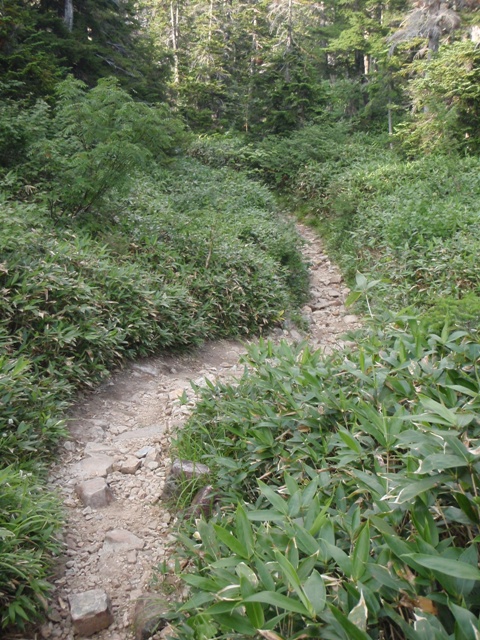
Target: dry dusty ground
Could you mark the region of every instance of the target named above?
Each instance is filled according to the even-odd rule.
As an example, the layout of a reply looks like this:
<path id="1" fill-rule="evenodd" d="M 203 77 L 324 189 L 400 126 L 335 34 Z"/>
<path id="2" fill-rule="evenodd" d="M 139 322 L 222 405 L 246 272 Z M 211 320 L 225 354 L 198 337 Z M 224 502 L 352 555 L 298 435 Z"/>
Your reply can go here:
<path id="1" fill-rule="evenodd" d="M 162 491 L 170 463 L 169 446 L 171 435 L 184 421 L 195 400 L 189 381 L 201 383 L 204 378 L 228 378 L 242 373 L 244 367 L 237 362 L 246 348 L 243 343 L 225 340 L 213 342 L 187 355 L 161 356 L 139 361 L 115 375 L 95 392 L 81 399 L 72 412 L 69 439 L 64 443 L 57 463 L 51 470 L 50 483 L 63 497 L 68 519 L 64 534 L 66 553 L 60 564 L 49 619 L 35 634 L 34 638 L 72 640 L 74 635 L 69 610 L 69 596 L 95 588 L 104 589 L 112 600 L 114 621 L 109 628 L 95 634 L 94 640 L 133 640 L 135 636 L 132 620 L 136 601 L 148 590 L 153 568 L 161 562 L 169 562 L 176 513 L 162 501 Z M 310 325 L 308 337 L 312 346 L 329 350 L 342 347 L 341 335 L 357 326 L 358 319 L 346 311 L 343 302 L 348 292 L 337 269 L 326 256 L 316 235 L 306 227 L 300 226 L 300 231 L 306 240 L 305 254 L 311 265 L 311 301 L 302 311 Z M 84 506 L 75 493 L 75 487 L 85 479 L 97 474 L 105 476 L 114 498 L 108 506 L 97 509 Z M 304 338 L 297 328 L 276 329 L 273 337 L 296 341 Z M 178 398 L 185 393 L 189 402 L 181 405 Z M 134 473 L 130 473 L 140 461 L 141 465 Z"/>

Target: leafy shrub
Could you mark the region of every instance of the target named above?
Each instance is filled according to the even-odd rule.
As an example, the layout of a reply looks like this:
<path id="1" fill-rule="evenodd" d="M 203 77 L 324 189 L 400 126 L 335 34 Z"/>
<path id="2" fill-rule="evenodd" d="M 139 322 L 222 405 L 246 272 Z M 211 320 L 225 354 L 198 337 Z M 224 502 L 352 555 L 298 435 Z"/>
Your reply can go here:
<path id="1" fill-rule="evenodd" d="M 48 579 L 53 557 L 61 549 L 55 534 L 61 523 L 58 501 L 31 475 L 11 467 L 0 468 L 0 630 L 14 625 L 21 629 L 38 617 L 39 611 L 43 611 L 46 605 L 46 597 L 51 589 Z"/>
<path id="2" fill-rule="evenodd" d="M 28 185 L 34 184 L 35 192 L 41 186 L 48 191 L 49 206 L 54 214 L 65 213 L 76 215 L 101 209 L 105 212 L 108 199 L 114 194 L 126 195 L 137 172 L 149 170 L 174 155 L 185 139 L 180 121 L 174 119 L 165 104 L 154 107 L 133 101 L 127 92 L 120 88 L 115 78 L 102 79 L 91 91 L 81 82 L 70 77 L 56 85 L 56 106 L 52 108 L 42 101 L 29 108 L 20 103 L 6 101 L 0 104 L 0 158 L 4 155 L 10 166 L 14 165 Z M 11 153 L 13 140 L 15 152 Z"/>
<path id="3" fill-rule="evenodd" d="M 0 249 L 0 350 L 0 481 L 17 488 L 0 509 L 0 602 L 3 616 L 0 625 L 19 624 L 40 614 L 47 587 L 48 562 L 54 547 L 53 532 L 60 522 L 56 508 L 47 516 L 38 497 L 44 489 L 43 471 L 64 431 L 61 416 L 76 389 L 92 385 L 125 360 L 166 348 L 185 347 L 215 336 L 254 333 L 278 322 L 289 306 L 303 299 L 308 280 L 291 224 L 282 221 L 267 190 L 230 171 L 214 171 L 192 160 L 168 169 L 152 166 L 149 175 L 137 176 L 129 195 L 111 197 L 111 204 L 123 210 L 116 221 L 97 217 L 65 218 L 55 223 L 43 205 L 2 198 Z M 24 512 L 33 529 L 25 536 L 13 526 Z M 36 519 L 29 515 L 36 501 L 39 505 Z M 11 566 L 13 554 L 19 558 L 21 566 Z M 31 545 L 35 531 L 38 546 Z"/>
<path id="4" fill-rule="evenodd" d="M 475 638 L 480 628 L 478 600 L 478 526 L 480 519 L 477 500 L 480 417 L 478 364 L 480 353 L 478 338 L 463 332 L 432 334 L 410 317 L 373 331 L 359 343 L 358 349 L 325 358 L 308 350 L 262 343 L 250 349 L 246 371 L 237 384 L 221 384 L 204 389 L 191 421 L 178 435 L 179 454 L 204 451 L 196 456 L 210 465 L 224 497 L 222 508 L 209 522 L 199 519 L 189 535 L 180 536 L 191 569 L 183 577 L 191 589 L 190 598 L 171 616 L 176 619 L 177 638 L 261 637 L 292 640 L 300 637 L 351 638 Z"/>
<path id="5" fill-rule="evenodd" d="M 341 146 L 345 141 L 349 126 L 341 122 L 326 122 L 309 125 L 285 137 L 275 136 L 268 136 L 256 144 L 249 143 L 243 144 L 241 138 L 202 137 L 191 145 L 189 152 L 192 156 L 211 166 L 219 167 L 227 164 L 236 169 L 246 169 L 250 174 L 260 178 L 269 184 L 282 189 L 290 185 L 295 178 L 298 171 L 311 162 L 333 160 L 339 159 Z"/>
<path id="6" fill-rule="evenodd" d="M 460 150 L 476 154 L 479 150 L 480 131 L 479 127 L 480 113 L 480 52 L 474 42 L 466 40 L 441 47 L 437 55 L 431 60 L 418 60 L 414 62 L 412 71 L 417 75 L 409 82 L 408 89 L 412 100 L 413 114 L 411 120 L 398 127 L 397 136 L 407 154 L 415 155 L 419 152 L 428 154 L 435 152 L 446 154 Z"/>
<path id="7" fill-rule="evenodd" d="M 479 249 L 477 200 L 480 192 L 478 158 L 435 156 L 407 162 L 364 137 L 356 141 L 355 137 L 344 147 L 342 160 L 334 162 L 313 163 L 297 175 L 296 200 L 323 232 L 328 245 L 350 279 L 359 271 L 382 283 L 374 290 L 374 301 L 379 307 L 400 309 L 413 305 L 437 319 L 445 297 L 460 301 L 466 296 L 478 294 L 479 274 L 476 257 Z M 461 309 L 456 303 L 450 307 L 449 318 L 455 319 L 455 308 Z"/>

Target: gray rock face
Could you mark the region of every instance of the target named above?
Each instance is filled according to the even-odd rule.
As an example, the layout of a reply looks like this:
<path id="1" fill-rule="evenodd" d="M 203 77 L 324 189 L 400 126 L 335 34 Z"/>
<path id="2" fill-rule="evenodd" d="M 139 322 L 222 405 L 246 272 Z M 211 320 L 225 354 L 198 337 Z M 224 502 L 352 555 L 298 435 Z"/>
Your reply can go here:
<path id="1" fill-rule="evenodd" d="M 115 468 L 117 470 L 121 473 L 126 474 L 134 474 L 139 469 L 142 464 L 142 460 L 135 456 L 129 455 L 126 460 L 116 463 Z"/>
<path id="2" fill-rule="evenodd" d="M 134 534 L 124 529 L 115 529 L 106 533 L 103 548 L 103 552 L 126 551 L 135 549 L 142 550 L 145 544 L 146 543 Z"/>
<path id="3" fill-rule="evenodd" d="M 99 631 L 106 628 L 113 622 L 113 618 L 110 600 L 106 592 L 100 589 L 95 589 L 86 592 L 75 594 L 70 596 L 70 610 L 74 628 L 77 634 L 81 636 L 90 636 Z"/>
<path id="4" fill-rule="evenodd" d="M 145 446 L 135 452 L 135 456 L 140 459 L 141 459 L 156 453 L 156 451 L 154 447 L 150 446 Z"/>
<path id="5" fill-rule="evenodd" d="M 113 493 L 103 477 L 98 477 L 83 482 L 75 486 L 75 491 L 84 505 L 95 509 L 107 506 L 113 499 Z"/>
<path id="6" fill-rule="evenodd" d="M 97 477 L 105 477 L 112 471 L 114 463 L 114 458 L 104 454 L 97 454 L 92 456 L 84 458 L 73 466 L 73 474 L 85 479 Z"/>
<path id="7" fill-rule="evenodd" d="M 170 471 L 171 478 L 180 479 L 184 478 L 188 479 L 197 478 L 211 474 L 210 468 L 206 465 L 196 462 L 177 459 L 173 461 Z"/>
<path id="8" fill-rule="evenodd" d="M 218 498 L 213 486 L 209 485 L 199 490 L 195 496 L 190 506 L 184 514 L 188 517 L 198 517 L 202 515 L 206 518 L 209 518 L 212 514 L 213 509 L 215 502 Z"/>
<path id="9" fill-rule="evenodd" d="M 135 606 L 133 625 L 135 633 L 135 640 L 146 640 L 167 625 L 167 621 L 165 616 L 169 609 L 168 603 L 164 601 L 156 594 L 144 594 L 137 602 Z"/>

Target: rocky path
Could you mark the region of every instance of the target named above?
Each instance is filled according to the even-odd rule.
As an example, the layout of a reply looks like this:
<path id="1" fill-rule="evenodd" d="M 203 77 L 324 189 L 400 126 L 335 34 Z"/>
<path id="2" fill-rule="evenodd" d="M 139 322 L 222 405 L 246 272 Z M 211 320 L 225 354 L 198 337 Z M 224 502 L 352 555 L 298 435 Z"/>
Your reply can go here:
<path id="1" fill-rule="evenodd" d="M 228 378 L 242 373 L 244 367 L 237 362 L 246 348 L 239 341 L 215 341 L 188 355 L 161 356 L 140 361 L 115 375 L 94 393 L 83 399 L 72 412 L 69 438 L 64 444 L 57 463 L 51 470 L 50 483 L 63 497 L 68 519 L 64 534 L 66 553 L 59 566 L 49 618 L 34 638 L 72 640 L 75 633 L 71 616 L 77 617 L 76 629 L 88 633 L 88 622 L 82 623 L 83 592 L 92 592 L 101 610 L 105 593 L 111 603 L 110 611 L 99 611 L 97 623 L 109 626 L 94 635 L 95 640 L 132 640 L 142 637 L 142 625 L 138 615 L 152 579 L 152 569 L 162 563 L 168 566 L 170 556 L 169 549 L 174 542 L 172 532 L 176 517 L 174 510 L 162 500 L 164 484 L 171 465 L 169 444 L 172 434 L 184 421 L 194 403 L 190 380 L 202 385 L 204 379 Z M 358 319 L 346 311 L 343 302 L 348 292 L 337 269 L 326 256 L 316 235 L 306 227 L 300 226 L 300 231 L 306 240 L 305 254 L 311 265 L 311 301 L 302 310 L 309 327 L 308 336 L 312 346 L 330 350 L 343 346 L 341 335 L 357 326 Z M 297 328 L 288 327 L 274 331 L 274 339 L 300 340 L 305 337 Z"/>

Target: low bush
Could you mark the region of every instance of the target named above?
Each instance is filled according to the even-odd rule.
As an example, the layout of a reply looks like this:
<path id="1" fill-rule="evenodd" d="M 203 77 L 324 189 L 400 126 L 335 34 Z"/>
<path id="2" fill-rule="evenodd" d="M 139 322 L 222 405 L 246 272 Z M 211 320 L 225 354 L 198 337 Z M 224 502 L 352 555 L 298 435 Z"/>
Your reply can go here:
<path id="1" fill-rule="evenodd" d="M 325 358 L 304 348 L 264 343 L 250 349 L 246 371 L 237 384 L 214 384 L 201 391 L 198 406 L 186 427 L 177 436 L 178 455 L 195 456 L 212 467 L 214 485 L 223 495 L 221 507 L 209 522 L 196 520 L 188 534 L 179 535 L 183 546 L 184 582 L 190 586 L 190 598 L 172 613 L 178 639 L 261 637 L 272 639 L 328 638 L 341 640 L 377 638 L 476 638 L 480 630 L 478 599 L 480 576 L 478 565 L 480 404 L 478 336 L 459 332 L 430 333 L 413 318 L 400 318 L 361 339 L 356 349 Z"/>
<path id="2" fill-rule="evenodd" d="M 215 171 L 191 160 L 164 168 L 152 166 L 147 174 L 137 175 L 128 196 L 117 191 L 110 193 L 108 218 L 99 202 L 90 212 L 56 221 L 43 201 L 40 185 L 32 203 L 3 196 L 0 214 L 0 292 L 0 485 L 9 488 L 0 499 L 0 628 L 23 625 L 42 613 L 51 555 L 57 548 L 53 535 L 61 520 L 58 508 L 46 495 L 43 502 L 45 464 L 50 460 L 65 429 L 61 418 L 76 389 L 93 385 L 126 360 L 163 349 L 182 348 L 216 336 L 253 334 L 281 321 L 286 310 L 304 299 L 308 279 L 292 226 L 280 217 L 267 189 L 227 170 Z"/>
<path id="3" fill-rule="evenodd" d="M 57 531 L 62 522 L 57 499 L 46 491 L 35 476 L 13 467 L 0 468 L 0 630 L 15 624 L 16 628 L 23 628 L 37 618 L 40 611 L 45 611 L 47 606 L 47 597 L 51 589 L 49 582 L 52 559 L 60 550 L 61 546 L 56 536 Z"/>
<path id="4" fill-rule="evenodd" d="M 291 187 L 299 171 L 312 162 L 339 161 L 342 154 L 342 146 L 346 141 L 350 126 L 342 122 L 335 122 L 325 119 L 325 121 L 307 126 L 287 136 L 268 136 L 254 144 L 244 140 L 240 137 L 202 137 L 192 143 L 189 148 L 189 154 L 207 164 L 216 167 L 227 165 L 238 170 L 245 170 L 250 174 L 281 190 Z"/>
<path id="5" fill-rule="evenodd" d="M 383 149 L 376 144 L 367 144 L 363 151 L 334 163 L 313 163 L 298 175 L 296 194 L 297 205 L 324 234 L 329 248 L 351 281 L 358 270 L 381 282 L 373 292 L 373 302 L 380 308 L 400 309 L 412 306 L 437 321 L 441 310 L 447 311 L 441 322 L 478 318 L 477 308 L 479 273 L 476 259 L 479 249 L 477 200 L 480 190 L 478 158 L 434 156 L 408 162 L 400 159 L 394 152 Z M 456 302 L 446 305 L 446 298 Z M 348 144 L 344 150 L 347 156 Z"/>

